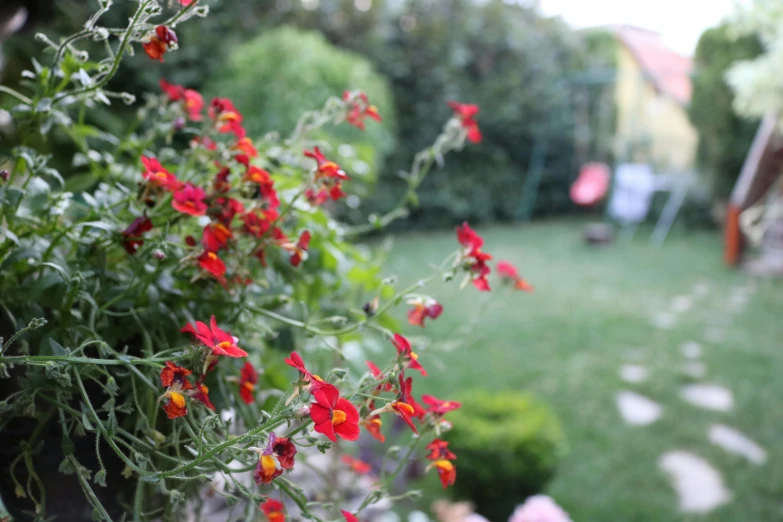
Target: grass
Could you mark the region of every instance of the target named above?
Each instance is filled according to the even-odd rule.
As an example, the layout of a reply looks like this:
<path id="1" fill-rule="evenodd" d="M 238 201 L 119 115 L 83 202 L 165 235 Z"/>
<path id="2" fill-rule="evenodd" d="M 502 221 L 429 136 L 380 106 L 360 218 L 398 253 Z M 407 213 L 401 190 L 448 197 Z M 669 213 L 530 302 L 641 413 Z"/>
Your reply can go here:
<path id="1" fill-rule="evenodd" d="M 536 288 L 535 294 L 501 292 L 498 284 L 491 295 L 480 294 L 470 286 L 458 291 L 457 284 L 436 284 L 427 290 L 446 306 L 444 314 L 424 330 L 407 327 L 404 333 L 433 341 L 429 348 L 418 350 L 431 376 L 416 379 L 416 391 L 446 398 L 473 388 L 530 390 L 551 406 L 561 419 L 570 449 L 547 491 L 570 513 L 574 522 L 599 521 L 756 521 L 781 521 L 783 494 L 783 282 L 750 279 L 741 273 L 722 266 L 720 237 L 713 233 L 672 234 L 662 249 L 647 245 L 647 232 L 639 232 L 633 242 L 592 249 L 581 242 L 581 222 L 551 222 L 518 227 L 496 227 L 477 230 L 485 237 L 485 249 L 499 259 L 513 261 Z M 733 501 L 703 517 L 677 513 L 677 496 L 657 464 L 662 452 L 682 448 L 704 457 L 723 474 L 726 485 L 734 492 Z M 680 400 L 677 390 L 689 380 L 680 373 L 682 343 L 691 340 L 703 343 L 708 375 L 704 381 L 724 385 L 734 392 L 735 406 L 732 412 L 718 413 L 699 409 Z M 457 246 L 452 232 L 409 235 L 398 239 L 389 265 L 405 284 L 425 274 L 429 263 L 442 259 Z M 768 463 L 757 467 L 707 442 L 707 427 L 718 422 L 737 428 L 767 449 Z M 622 388 L 637 391 L 664 405 L 664 416 L 648 427 L 624 425 L 615 405 L 615 393 Z M 671 330 L 657 329 L 650 320 L 657 313 L 669 310 L 674 296 L 690 294 L 699 282 L 708 285 L 710 292 L 678 317 Z M 650 379 L 636 386 L 620 380 L 617 369 L 633 355 L 651 369 Z M 732 288 L 750 283 L 756 288 L 743 312 L 731 314 L 727 306 Z M 714 325 L 726 326 L 726 336 L 721 342 L 706 342 L 704 330 Z M 427 492 L 435 492 L 435 476 L 425 478 Z M 489 307 L 484 315 L 476 315 L 482 307 Z"/>

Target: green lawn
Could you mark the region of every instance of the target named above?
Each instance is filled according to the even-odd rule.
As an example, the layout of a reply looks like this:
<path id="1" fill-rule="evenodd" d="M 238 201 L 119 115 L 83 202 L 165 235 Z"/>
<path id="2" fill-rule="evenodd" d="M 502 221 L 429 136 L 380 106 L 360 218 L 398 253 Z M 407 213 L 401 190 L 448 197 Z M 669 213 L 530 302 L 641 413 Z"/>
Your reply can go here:
<path id="1" fill-rule="evenodd" d="M 654 522 L 688 520 L 760 522 L 783 520 L 783 282 L 750 279 L 722 265 L 720 235 L 704 233 L 674 234 L 661 249 L 647 245 L 649 234 L 641 231 L 633 242 L 592 249 L 581 243 L 581 222 L 551 222 L 526 226 L 477 229 L 485 237 L 485 249 L 499 260 L 511 260 L 537 289 L 534 294 L 499 292 L 480 294 L 470 286 L 458 291 L 458 284 L 435 284 L 430 292 L 445 305 L 444 315 L 423 330 L 406 327 L 406 335 L 425 335 L 436 342 L 420 355 L 431 376 L 416 379 L 417 393 L 429 392 L 445 398 L 471 388 L 529 390 L 551 405 L 561 419 L 570 449 L 548 491 L 578 522 Z M 657 464 L 661 453 L 678 448 L 691 451 L 706 459 L 723 474 L 726 486 L 734 492 L 733 501 L 705 516 L 684 516 L 677 511 L 677 496 Z M 721 384 L 734 392 L 735 407 L 729 414 L 701 410 L 679 399 L 678 389 L 689 380 L 680 373 L 682 342 L 701 341 L 708 372 L 705 382 Z M 457 245 L 452 232 L 408 235 L 397 239 L 389 268 L 406 284 L 427 273 L 428 264 L 440 260 Z M 768 451 L 768 463 L 757 467 L 707 442 L 707 427 L 716 422 L 728 424 L 748 435 Z M 622 388 L 637 391 L 664 405 L 663 418 L 649 426 L 624 425 L 615 405 L 615 393 Z M 671 330 L 657 329 L 650 321 L 656 313 L 670 310 L 673 297 L 693 294 L 694 284 L 708 284 L 709 293 L 678 317 Z M 633 385 L 622 382 L 617 370 L 634 352 L 652 371 L 646 383 Z M 743 312 L 731 314 L 727 305 L 733 287 L 754 283 L 756 288 Z M 727 325 L 725 339 L 707 343 L 704 330 L 714 324 Z M 483 306 L 489 299 L 489 308 L 467 335 L 460 334 Z M 435 476 L 430 476 L 427 491 L 434 491 Z"/>

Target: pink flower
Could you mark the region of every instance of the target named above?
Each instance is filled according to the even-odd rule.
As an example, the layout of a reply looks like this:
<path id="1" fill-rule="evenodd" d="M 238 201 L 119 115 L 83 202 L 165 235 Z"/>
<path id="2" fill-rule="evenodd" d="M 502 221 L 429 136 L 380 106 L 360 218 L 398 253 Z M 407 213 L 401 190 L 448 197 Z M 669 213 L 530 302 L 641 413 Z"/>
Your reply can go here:
<path id="1" fill-rule="evenodd" d="M 524 504 L 518 506 L 507 522 L 572 522 L 568 514 L 555 503 L 553 499 L 545 495 L 537 495 L 527 498 Z"/>

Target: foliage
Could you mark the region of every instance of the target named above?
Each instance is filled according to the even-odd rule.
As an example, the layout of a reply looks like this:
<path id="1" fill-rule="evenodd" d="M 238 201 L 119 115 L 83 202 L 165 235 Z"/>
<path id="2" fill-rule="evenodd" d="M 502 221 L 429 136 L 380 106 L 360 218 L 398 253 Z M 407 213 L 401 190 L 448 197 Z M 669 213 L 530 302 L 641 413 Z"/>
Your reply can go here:
<path id="1" fill-rule="evenodd" d="M 316 106 L 333 93 L 361 88 L 384 117 L 384 124 L 368 126 L 365 132 L 350 126 L 327 129 L 314 137 L 323 139 L 332 146 L 328 149 L 357 175 L 357 181 L 374 181 L 386 155 L 394 149 L 394 112 L 388 85 L 364 58 L 331 45 L 318 33 L 301 31 L 290 27 L 283 27 L 264 32 L 254 39 L 233 48 L 224 62 L 204 88 L 206 93 L 227 96 L 240 106 L 253 107 L 253 111 L 246 116 L 244 123 L 249 135 L 260 135 L 274 130 L 287 134 L 294 130 L 302 107 Z M 339 148 L 349 140 L 352 146 Z"/>
<path id="2" fill-rule="evenodd" d="M 388 312 L 408 297 L 424 304 L 431 320 L 441 313 L 421 291 L 429 281 L 461 279 L 487 291 L 490 268 L 482 239 L 465 224 L 459 228 L 453 251 L 425 277 L 402 289 L 381 276 L 383 254 L 353 242 L 362 231 L 380 228 L 407 214 L 407 205 L 436 162 L 461 147 L 477 124 L 459 112 L 442 126 L 433 144 L 416 154 L 408 171 L 406 197 L 386 214 L 378 214 L 367 227 L 349 228 L 324 209 L 326 200 L 338 206 L 352 189 L 351 176 L 318 149 L 318 130 L 326 126 L 374 124 L 376 114 L 365 93 L 355 91 L 327 99 L 322 109 L 305 111 L 286 139 L 273 132 L 256 141 L 246 133 L 241 109 L 222 96 L 205 105 L 199 92 L 166 82 L 136 107 L 136 120 L 118 136 L 91 122 L 87 115 L 114 102 L 135 103 L 133 94 L 108 89 L 123 61 L 134 49 L 165 63 L 179 46 L 175 31 L 192 16 L 208 14 L 196 1 L 166 9 L 155 0 L 141 0 L 123 28 L 104 24 L 112 2 L 104 0 L 78 32 L 58 41 L 39 35 L 51 56 L 24 73 L 23 93 L 3 85 L 0 92 L 16 101 L 10 113 L 24 146 L 15 147 L 0 178 L 0 398 L 0 448 L 11 466 L 0 479 L 0 494 L 15 515 L 26 509 L 39 522 L 53 512 L 65 519 L 82 519 L 86 508 L 95 520 L 182 520 L 202 505 L 204 488 L 239 506 L 245 521 L 259 519 L 258 503 L 279 495 L 295 518 L 339 519 L 341 507 L 361 511 L 387 495 L 421 441 L 444 432 L 443 411 L 417 404 L 407 370 L 424 369 Z M 353 506 L 349 506 L 331 480 L 311 488 L 293 481 L 283 471 L 309 467 L 306 447 L 339 456 L 336 438 L 355 440 L 363 428 L 380 439 L 380 420 L 400 415 L 419 436 L 407 442 L 408 451 L 393 469 L 381 469 L 378 484 Z M 384 342 L 397 353 L 377 374 L 348 372 L 341 347 L 348 342 Z M 79 152 L 66 158 L 55 157 L 36 146 L 55 135 Z M 257 486 L 243 479 L 251 470 Z"/>
<path id="3" fill-rule="evenodd" d="M 508 515 L 527 496 L 541 492 L 553 476 L 564 450 L 564 439 L 558 420 L 547 407 L 530 394 L 507 391 L 497 393 L 482 391 L 463 396 L 462 408 L 453 414 L 454 429 L 449 435 L 451 446 L 457 454 L 460 474 L 455 490 L 456 495 L 476 502 L 478 512 L 492 520 L 499 520 Z"/>
<path id="4" fill-rule="evenodd" d="M 731 23 L 732 30 L 741 35 L 757 35 L 763 46 L 764 52 L 754 59 L 741 60 L 730 68 L 726 76 L 728 82 L 736 93 L 735 106 L 738 113 L 749 117 L 760 117 L 770 111 L 780 112 L 783 107 L 783 80 L 776 71 L 783 59 L 783 5 L 776 0 L 755 0 L 737 7 L 737 13 Z"/>
<path id="5" fill-rule="evenodd" d="M 700 168 L 706 175 L 715 196 L 724 200 L 728 197 L 738 176 L 758 125 L 758 121 L 742 117 L 735 113 L 733 105 L 735 96 L 725 80 L 726 71 L 737 61 L 750 59 L 761 53 L 761 46 L 757 37 L 753 35 L 735 38 L 728 26 L 724 25 L 704 31 L 696 48 L 694 60 L 697 73 L 693 79 L 693 95 L 688 111 L 690 119 L 699 134 L 697 161 Z"/>

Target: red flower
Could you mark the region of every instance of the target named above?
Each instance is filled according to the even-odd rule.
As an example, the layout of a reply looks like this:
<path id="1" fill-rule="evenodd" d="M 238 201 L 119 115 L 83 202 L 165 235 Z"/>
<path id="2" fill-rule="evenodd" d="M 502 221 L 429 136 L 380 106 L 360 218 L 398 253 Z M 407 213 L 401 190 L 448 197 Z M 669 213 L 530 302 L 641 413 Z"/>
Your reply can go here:
<path id="1" fill-rule="evenodd" d="M 223 277 L 226 271 L 225 263 L 219 258 L 215 252 L 210 251 L 206 251 L 197 258 L 200 267 L 219 279 Z"/>
<path id="2" fill-rule="evenodd" d="M 255 400 L 254 393 L 255 387 L 258 381 L 258 373 L 253 365 L 249 362 L 245 362 L 245 365 L 242 367 L 239 385 L 240 389 L 239 391 L 241 399 L 247 404 L 252 404 Z"/>
<path id="3" fill-rule="evenodd" d="M 311 233 L 306 230 L 301 233 L 299 238 L 295 244 L 290 242 L 285 242 L 280 246 L 291 253 L 290 262 L 292 266 L 297 267 L 300 265 L 307 251 L 311 237 Z"/>
<path id="4" fill-rule="evenodd" d="M 347 400 L 339 396 L 339 391 L 335 386 L 325 383 L 312 393 L 316 401 L 312 403 L 310 409 L 310 415 L 315 425 L 315 431 L 323 434 L 332 441 L 336 443 L 336 435 L 351 441 L 358 439 L 360 432 L 358 424 L 359 420 L 359 415 L 355 406 Z"/>
<path id="5" fill-rule="evenodd" d="M 326 383 L 317 375 L 313 374 L 307 370 L 301 357 L 296 351 L 292 351 L 288 359 L 287 357 L 284 361 L 286 363 L 299 371 L 299 379 L 308 385 L 308 390 L 312 392 L 319 387 L 323 385 L 332 386 Z"/>
<path id="6" fill-rule="evenodd" d="M 304 194 L 309 203 L 315 206 L 319 206 L 329 200 L 330 194 L 328 190 L 320 190 L 317 192 L 312 189 L 307 189 Z"/>
<path id="7" fill-rule="evenodd" d="M 354 95 L 349 91 L 344 91 L 343 95 L 343 99 L 347 107 L 347 112 L 346 119 L 349 124 L 355 126 L 361 130 L 365 129 L 364 119 L 368 117 L 376 121 L 381 121 L 381 118 L 375 106 L 369 104 L 368 98 L 366 94 L 362 92 Z"/>
<path id="8" fill-rule="evenodd" d="M 456 480 L 456 469 L 452 462 L 448 460 L 438 460 L 433 462 L 432 466 L 434 466 L 438 473 L 439 477 L 444 489 L 454 484 Z"/>
<path id="9" fill-rule="evenodd" d="M 362 421 L 361 420 L 361 424 L 367 431 L 371 436 L 382 443 L 385 442 L 385 436 L 381 432 L 382 425 L 382 421 L 379 415 L 373 415 Z"/>
<path id="10" fill-rule="evenodd" d="M 196 136 L 191 141 L 191 146 L 194 147 L 202 146 L 209 151 L 213 151 L 217 149 L 217 145 L 215 141 L 211 138 L 207 136 Z"/>
<path id="11" fill-rule="evenodd" d="M 172 207 L 181 212 L 194 216 L 201 216 L 206 214 L 208 207 L 204 200 L 206 196 L 204 190 L 191 184 L 187 183 L 183 188 L 173 194 Z"/>
<path id="12" fill-rule="evenodd" d="M 180 85 L 173 84 L 167 83 L 164 79 L 160 79 L 159 84 L 161 89 L 167 96 L 170 101 L 174 102 L 178 101 L 184 97 L 184 87 Z"/>
<path id="13" fill-rule="evenodd" d="M 245 351 L 238 347 L 234 338 L 226 332 L 220 329 L 217 325 L 214 314 L 210 320 L 210 324 L 209 328 L 205 323 L 196 320 L 195 327 L 187 325 L 180 331 L 186 331 L 191 333 L 200 341 L 212 350 L 213 355 L 233 357 L 244 357 L 248 355 Z"/>
<path id="14" fill-rule="evenodd" d="M 249 137 L 243 137 L 237 141 L 237 142 L 232 148 L 232 150 L 242 151 L 241 152 L 248 157 L 253 158 L 257 157 L 258 152 L 254 145 L 252 141 Z M 245 165 L 247 166 L 247 162 Z"/>
<path id="15" fill-rule="evenodd" d="M 341 179 L 345 180 L 349 178 L 345 172 L 344 172 L 337 163 L 327 160 L 318 147 L 315 147 L 313 151 L 305 151 L 304 155 L 309 158 L 315 159 L 317 163 L 317 167 L 315 179 L 319 180 L 323 178 L 328 178 Z"/>
<path id="16" fill-rule="evenodd" d="M 373 362 L 369 361 L 365 361 L 371 373 L 376 380 L 380 381 L 384 381 L 385 377 L 380 370 Z M 390 382 L 385 382 L 384 384 L 380 384 L 376 387 L 376 391 L 391 391 L 393 388 Z"/>
<path id="17" fill-rule="evenodd" d="M 138 249 L 144 242 L 144 240 L 140 239 L 144 233 L 149 231 L 153 228 L 152 221 L 146 216 L 139 216 L 122 232 L 123 240 L 123 246 L 130 255 L 135 254 Z"/>
<path id="18" fill-rule="evenodd" d="M 167 402 L 162 406 L 170 420 L 187 414 L 187 408 L 184 395 L 180 392 L 193 389 L 193 385 L 187 380 L 187 375 L 190 375 L 192 372 L 175 364 L 171 361 L 167 361 L 165 366 L 161 372 L 160 377 L 162 386 L 167 387 L 167 390 L 161 398 Z"/>
<path id="19" fill-rule="evenodd" d="M 159 24 L 155 29 L 154 34 L 147 37 L 147 41 L 142 46 L 147 55 L 152 59 L 163 62 L 163 56 L 169 49 L 171 45 L 177 43 L 177 38 L 176 33 L 167 27 Z"/>
<path id="20" fill-rule="evenodd" d="M 466 249 L 463 258 L 467 263 L 468 268 L 470 272 L 473 285 L 480 291 L 490 291 L 489 281 L 486 278 L 489 274 L 491 270 L 486 262 L 492 259 L 491 255 L 480 250 L 484 242 L 482 238 L 472 230 L 466 222 L 463 225 L 457 228 L 457 236 L 458 240 Z"/>
<path id="21" fill-rule="evenodd" d="M 458 457 L 448 449 L 449 442 L 436 438 L 425 447 L 430 453 L 425 457 L 430 460 L 453 460 Z"/>
<path id="22" fill-rule="evenodd" d="M 483 139 L 477 123 L 474 118 L 479 113 L 479 108 L 477 105 L 469 104 L 462 104 L 451 100 L 448 104 L 450 108 L 454 111 L 454 115 L 461 121 L 462 125 L 467 131 L 467 139 L 473 143 L 479 143 Z"/>
<path id="23" fill-rule="evenodd" d="M 405 379 L 403 373 L 399 373 L 400 391 L 397 400 L 388 403 L 383 407 L 371 412 L 370 416 L 373 417 L 385 412 L 392 412 L 401 417 L 406 424 L 411 428 L 414 433 L 418 434 L 417 429 L 413 423 L 412 418 L 419 416 L 416 410 L 421 408 L 415 401 L 411 395 L 412 383 L 412 378 Z"/>
<path id="24" fill-rule="evenodd" d="M 284 470 L 293 468 L 295 456 L 297 451 L 295 446 L 288 438 L 282 437 L 277 437 L 273 431 L 269 436 L 269 440 L 266 449 L 262 450 L 255 448 L 249 448 L 259 453 L 259 460 L 254 473 L 254 479 L 257 484 L 268 484 L 273 480 L 283 473 Z"/>
<path id="25" fill-rule="evenodd" d="M 429 406 L 426 411 L 438 415 L 442 415 L 446 413 L 460 408 L 462 403 L 455 401 L 443 401 L 433 396 L 424 394 L 426 395 L 422 395 L 422 401 Z"/>
<path id="26" fill-rule="evenodd" d="M 216 199 L 216 204 L 220 207 L 220 211 L 217 217 L 225 226 L 229 226 L 236 214 L 243 214 L 245 211 L 244 205 L 238 200 L 231 198 L 221 198 Z"/>
<path id="27" fill-rule="evenodd" d="M 203 231 L 202 239 L 202 243 L 207 252 L 216 252 L 227 246 L 228 240 L 233 237 L 231 230 L 221 223 L 213 223 L 206 226 Z"/>
<path id="28" fill-rule="evenodd" d="M 349 455 L 342 455 L 341 459 L 343 463 L 347 464 L 352 470 L 358 474 L 365 474 L 370 473 L 372 469 L 371 465 L 359 459 L 353 457 Z"/>
<path id="29" fill-rule="evenodd" d="M 141 161 L 146 170 L 142 173 L 143 178 L 153 187 L 160 187 L 171 192 L 178 190 L 182 185 L 175 175 L 164 168 L 156 158 L 150 158 L 145 156 L 141 156 Z"/>
<path id="30" fill-rule="evenodd" d="M 230 183 L 228 180 L 229 175 L 231 174 L 229 167 L 223 166 L 218 172 L 215 176 L 213 183 L 213 187 L 216 192 L 224 193 L 229 191 L 231 187 Z"/>
<path id="31" fill-rule="evenodd" d="M 188 114 L 188 116 L 191 121 L 202 121 L 202 116 L 201 112 L 204 105 L 204 101 L 202 95 L 198 92 L 192 89 L 184 89 L 184 106 L 185 110 Z"/>
<path id="32" fill-rule="evenodd" d="M 349 512 L 344 510 L 341 510 L 346 522 L 358 522 L 358 518 L 356 516 Z"/>
<path id="33" fill-rule="evenodd" d="M 257 209 L 240 216 L 244 224 L 244 228 L 247 233 L 257 238 L 263 237 L 270 229 L 274 221 L 276 221 L 279 215 L 277 211 L 273 209 Z"/>
<path id="34" fill-rule="evenodd" d="M 219 125 L 218 130 L 221 132 L 238 132 L 241 128 L 242 116 L 229 99 L 225 98 L 214 98 L 211 102 L 208 111 L 209 116 Z"/>
<path id="35" fill-rule="evenodd" d="M 260 504 L 259 508 L 263 511 L 267 518 L 268 522 L 285 522 L 285 515 L 283 511 L 283 505 L 279 500 L 267 499 L 264 503 Z"/>
<path id="36" fill-rule="evenodd" d="M 426 318 L 437 319 L 441 314 L 443 310 L 443 306 L 431 299 L 427 300 L 419 298 L 408 301 L 408 304 L 415 306 L 408 311 L 408 320 L 409 324 L 423 327 L 425 326 L 424 321 Z"/>
<path id="37" fill-rule="evenodd" d="M 192 393 L 192 398 L 202 403 L 209 409 L 214 411 L 215 407 L 211 401 L 209 397 L 209 391 L 208 387 L 201 382 L 197 382 L 196 390 Z"/>
<path id="38" fill-rule="evenodd" d="M 509 281 L 513 283 L 515 288 L 522 291 L 533 292 L 534 288 L 526 280 L 520 276 L 516 267 L 509 262 L 505 261 L 501 261 L 497 263 L 497 270 L 499 274 L 504 281 Z"/>
<path id="39" fill-rule="evenodd" d="M 418 355 L 412 351 L 410 343 L 406 338 L 399 334 L 395 333 L 392 340 L 392 344 L 396 347 L 399 356 L 403 361 L 408 363 L 403 367 L 420 371 L 422 375 L 426 377 L 427 373 L 418 361 Z"/>

